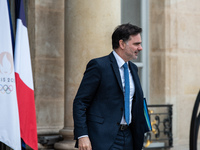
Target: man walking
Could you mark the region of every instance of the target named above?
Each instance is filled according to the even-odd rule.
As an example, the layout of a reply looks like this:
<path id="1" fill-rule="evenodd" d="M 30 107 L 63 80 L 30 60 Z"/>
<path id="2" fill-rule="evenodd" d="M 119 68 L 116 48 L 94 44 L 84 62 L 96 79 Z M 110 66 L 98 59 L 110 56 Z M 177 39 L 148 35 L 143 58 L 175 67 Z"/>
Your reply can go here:
<path id="1" fill-rule="evenodd" d="M 129 60 L 137 59 L 139 53 L 142 49 L 141 42 L 141 35 L 142 29 L 132 24 L 122 24 L 116 28 L 112 35 L 112 43 L 113 51 L 108 55 L 100 58 L 92 59 L 87 65 L 84 75 L 73 104 L 74 132 L 75 140 L 77 140 L 76 145 L 80 150 L 141 150 L 143 146 L 144 134 L 146 132 L 145 127 L 145 120 L 143 106 L 143 93 L 138 75 L 138 67 Z"/>

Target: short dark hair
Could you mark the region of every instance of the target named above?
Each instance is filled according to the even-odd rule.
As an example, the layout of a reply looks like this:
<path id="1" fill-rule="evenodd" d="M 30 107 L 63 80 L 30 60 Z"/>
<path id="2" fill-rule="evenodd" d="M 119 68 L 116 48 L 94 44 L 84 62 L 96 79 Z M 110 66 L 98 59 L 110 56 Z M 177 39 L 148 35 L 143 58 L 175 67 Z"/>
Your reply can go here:
<path id="1" fill-rule="evenodd" d="M 118 26 L 115 30 L 112 35 L 112 45 L 113 49 L 117 49 L 119 46 L 119 40 L 123 40 L 124 42 L 128 41 L 131 35 L 136 35 L 142 32 L 142 28 L 139 27 L 135 25 L 133 25 L 129 23 L 125 24 L 123 24 Z"/>

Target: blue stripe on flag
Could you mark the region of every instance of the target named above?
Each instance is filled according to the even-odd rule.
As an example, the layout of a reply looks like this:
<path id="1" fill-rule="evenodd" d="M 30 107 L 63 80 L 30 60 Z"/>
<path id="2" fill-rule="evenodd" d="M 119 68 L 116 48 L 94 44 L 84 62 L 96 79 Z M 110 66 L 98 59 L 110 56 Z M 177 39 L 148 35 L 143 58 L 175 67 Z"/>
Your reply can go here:
<path id="1" fill-rule="evenodd" d="M 16 19 L 21 19 L 23 24 L 23 25 L 27 27 L 25 16 L 24 8 L 23 1 L 23 0 L 16 0 L 16 12 L 17 16 L 16 14 Z"/>

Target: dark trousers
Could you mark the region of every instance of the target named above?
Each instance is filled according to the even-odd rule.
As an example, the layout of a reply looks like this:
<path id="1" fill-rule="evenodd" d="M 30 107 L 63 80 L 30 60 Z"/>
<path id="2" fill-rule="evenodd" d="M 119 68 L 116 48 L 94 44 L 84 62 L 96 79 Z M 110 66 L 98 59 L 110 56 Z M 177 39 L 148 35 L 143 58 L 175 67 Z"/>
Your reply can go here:
<path id="1" fill-rule="evenodd" d="M 113 144 L 110 149 L 111 150 L 133 150 L 133 142 L 132 135 L 130 129 L 130 128 L 125 129 L 127 130 L 121 130 L 119 129 L 117 136 Z"/>

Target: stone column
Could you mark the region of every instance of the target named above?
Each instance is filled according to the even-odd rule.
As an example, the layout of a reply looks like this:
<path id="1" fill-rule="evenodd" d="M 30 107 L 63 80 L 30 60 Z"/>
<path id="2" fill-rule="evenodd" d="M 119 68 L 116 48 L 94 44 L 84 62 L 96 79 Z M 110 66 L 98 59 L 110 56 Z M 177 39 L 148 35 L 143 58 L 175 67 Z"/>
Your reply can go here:
<path id="1" fill-rule="evenodd" d="M 64 129 L 60 130 L 60 134 L 64 136 L 64 141 L 55 144 L 55 148 L 58 149 L 72 150 L 74 146 L 75 141 L 73 141 L 73 126 L 72 107 L 74 98 L 77 91 L 85 69 L 86 65 L 90 59 L 101 56 L 109 54 L 112 50 L 111 35 L 115 27 L 120 24 L 121 8 L 121 1 L 119 0 L 112 1 L 102 0 L 86 0 L 88 1 L 78 0 L 75 1 L 71 0 L 66 0 L 65 3 L 65 104 Z"/>
<path id="2" fill-rule="evenodd" d="M 151 68 L 150 77 L 150 91 L 151 103 L 156 104 L 173 104 L 173 137 L 174 141 L 173 150 L 185 150 L 189 149 L 189 135 L 187 131 L 191 130 L 190 129 L 190 124 L 192 113 L 193 106 L 199 89 L 200 81 L 199 75 L 200 75 L 199 65 L 200 53 L 200 42 L 197 41 L 200 39 L 200 29 L 199 31 L 200 20 L 199 22 L 200 12 L 199 7 L 200 1 L 195 1 L 195 3 L 190 3 L 189 1 L 169 0 L 150 0 L 150 41 L 151 45 L 150 50 L 150 70 Z"/>

